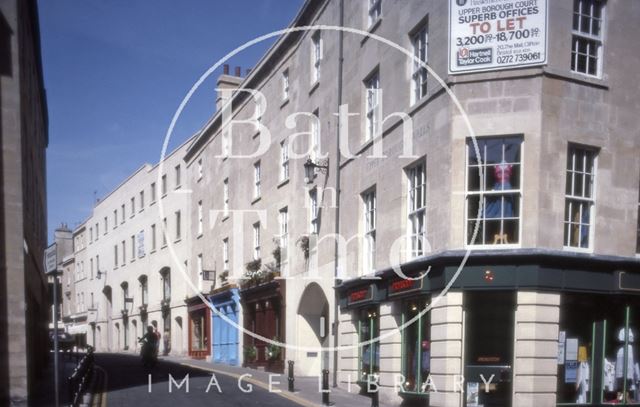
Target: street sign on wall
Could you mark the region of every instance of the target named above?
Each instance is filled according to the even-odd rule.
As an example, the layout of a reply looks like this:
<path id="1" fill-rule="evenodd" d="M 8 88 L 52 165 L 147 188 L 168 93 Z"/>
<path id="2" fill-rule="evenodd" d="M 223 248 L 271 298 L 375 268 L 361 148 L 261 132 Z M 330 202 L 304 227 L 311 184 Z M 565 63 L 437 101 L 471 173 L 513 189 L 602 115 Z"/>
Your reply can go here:
<path id="1" fill-rule="evenodd" d="M 57 268 L 57 246 L 55 243 L 50 246 L 44 251 L 44 258 L 43 262 L 44 264 L 45 274 L 50 274 L 56 272 Z"/>
<path id="2" fill-rule="evenodd" d="M 449 73 L 453 74 L 495 70 L 547 64 L 547 0 L 449 0 Z"/>

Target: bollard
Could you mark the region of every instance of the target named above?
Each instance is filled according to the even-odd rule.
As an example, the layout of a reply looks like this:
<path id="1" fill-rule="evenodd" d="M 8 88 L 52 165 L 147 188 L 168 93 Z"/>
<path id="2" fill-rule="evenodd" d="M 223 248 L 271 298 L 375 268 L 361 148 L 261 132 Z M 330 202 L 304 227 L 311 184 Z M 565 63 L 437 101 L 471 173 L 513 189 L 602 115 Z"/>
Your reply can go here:
<path id="1" fill-rule="evenodd" d="M 371 390 L 371 384 L 375 382 L 375 386 L 373 390 L 373 391 L 370 392 L 371 396 L 371 407 L 379 407 L 379 392 L 378 380 L 376 375 L 368 375 L 367 380 L 367 390 Z"/>
<path id="2" fill-rule="evenodd" d="M 294 392 L 294 361 L 290 360 L 288 362 L 288 391 L 293 392 Z"/>
<path id="3" fill-rule="evenodd" d="M 329 395 L 330 392 L 329 387 L 329 370 L 327 369 L 323 369 L 322 372 L 322 404 L 326 406 L 330 406 Z"/>

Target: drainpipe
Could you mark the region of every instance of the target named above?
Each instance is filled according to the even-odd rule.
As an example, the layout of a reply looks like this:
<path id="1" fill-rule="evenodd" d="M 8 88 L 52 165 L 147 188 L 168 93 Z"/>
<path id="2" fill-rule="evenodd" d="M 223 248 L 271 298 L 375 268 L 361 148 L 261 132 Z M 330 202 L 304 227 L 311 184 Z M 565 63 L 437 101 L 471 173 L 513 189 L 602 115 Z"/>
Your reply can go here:
<path id="1" fill-rule="evenodd" d="M 340 228 L 340 197 L 341 193 L 340 182 L 340 164 L 341 160 L 340 145 L 340 116 L 338 116 L 336 147 L 335 170 L 335 191 L 336 201 L 335 224 L 335 237 L 339 236 Z M 339 315 L 338 306 L 339 300 L 337 291 L 334 287 L 334 357 L 333 380 L 333 387 L 337 387 L 338 383 L 338 337 Z M 344 32 L 340 29 L 339 34 L 338 84 L 337 97 L 338 113 L 342 102 L 342 96 L 343 62 L 344 58 L 343 50 Z M 338 278 L 339 243 L 336 237 L 334 245 L 334 284 L 337 284 Z M 344 0 L 340 0 L 339 7 L 339 23 L 340 27 L 344 27 Z"/>

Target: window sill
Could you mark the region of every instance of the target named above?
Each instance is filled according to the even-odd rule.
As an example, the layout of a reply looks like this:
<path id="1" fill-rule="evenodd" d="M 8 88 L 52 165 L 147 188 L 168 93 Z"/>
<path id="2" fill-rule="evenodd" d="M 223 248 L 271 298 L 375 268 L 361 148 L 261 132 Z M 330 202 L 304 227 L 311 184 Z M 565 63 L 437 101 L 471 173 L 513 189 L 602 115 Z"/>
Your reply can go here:
<path id="1" fill-rule="evenodd" d="M 475 245 L 465 244 L 465 249 L 476 250 L 503 250 L 518 249 L 522 247 L 518 242 L 513 244 L 477 244 Z"/>
<path id="2" fill-rule="evenodd" d="M 200 233 L 196 236 L 196 239 L 201 239 L 203 237 L 203 233 L 202 232 Z"/>
<path id="3" fill-rule="evenodd" d="M 373 34 L 378 28 L 381 24 L 383 18 L 381 15 L 380 17 L 368 27 L 367 32 L 369 34 Z M 370 37 L 370 35 L 367 35 L 362 38 L 361 43 L 361 47 Z"/>
<path id="4" fill-rule="evenodd" d="M 309 95 L 310 95 L 315 92 L 315 91 L 319 86 L 320 83 L 319 80 L 316 80 L 311 86 L 311 87 L 309 91 Z"/>
<path id="5" fill-rule="evenodd" d="M 229 219 L 229 215 L 227 214 L 225 216 L 224 214 L 222 220 L 223 222 Z"/>
<path id="6" fill-rule="evenodd" d="M 543 72 L 547 75 L 564 79 L 605 89 L 609 89 L 609 83 L 605 75 L 602 77 L 598 77 L 585 74 L 578 73 L 570 70 L 564 70 L 553 68 L 548 67 L 544 67 Z"/>
<path id="7" fill-rule="evenodd" d="M 180 238 L 176 238 L 178 239 L 174 240 L 174 244 L 180 243 L 182 239 Z"/>
<path id="8" fill-rule="evenodd" d="M 594 251 L 593 248 L 583 248 L 567 246 L 563 246 L 563 251 L 570 252 L 580 253 L 587 254 L 593 254 Z"/>
<path id="9" fill-rule="evenodd" d="M 287 178 L 281 181 L 277 184 L 277 188 L 280 188 L 288 184 L 290 180 L 290 178 Z"/>
<path id="10" fill-rule="evenodd" d="M 160 249 L 162 250 L 167 248 L 167 244 L 165 243 Z"/>
<path id="11" fill-rule="evenodd" d="M 156 202 L 157 201 L 152 201 L 149 205 L 149 206 L 153 206 Z"/>
<path id="12" fill-rule="evenodd" d="M 182 184 L 178 185 L 173 189 L 176 190 L 181 189 L 182 186 L 180 185 Z"/>
<path id="13" fill-rule="evenodd" d="M 161 199 L 164 199 L 167 195 L 166 191 L 161 197 Z"/>
<path id="14" fill-rule="evenodd" d="M 255 139 L 259 137 L 260 135 L 260 131 L 257 131 L 252 137 L 252 139 Z"/>
<path id="15" fill-rule="evenodd" d="M 152 249 L 150 252 L 150 254 L 152 254 L 156 253 L 156 249 Z"/>
<path id="16" fill-rule="evenodd" d="M 261 200 L 261 196 L 257 196 L 256 198 L 255 196 L 251 202 L 251 206 L 252 205 L 256 203 Z"/>
<path id="17" fill-rule="evenodd" d="M 131 219 L 135 217 L 135 214 L 131 214 L 130 216 L 130 220 Z"/>
<path id="18" fill-rule="evenodd" d="M 283 99 L 280 105 L 280 109 L 284 108 L 289 102 L 290 99 L 288 97 L 285 99 Z"/>
<path id="19" fill-rule="evenodd" d="M 203 177 L 204 176 L 199 176 L 197 179 L 197 181 L 198 183 L 202 181 Z"/>
<path id="20" fill-rule="evenodd" d="M 144 208 L 141 208 L 139 211 L 139 213 L 142 213 L 144 210 Z"/>

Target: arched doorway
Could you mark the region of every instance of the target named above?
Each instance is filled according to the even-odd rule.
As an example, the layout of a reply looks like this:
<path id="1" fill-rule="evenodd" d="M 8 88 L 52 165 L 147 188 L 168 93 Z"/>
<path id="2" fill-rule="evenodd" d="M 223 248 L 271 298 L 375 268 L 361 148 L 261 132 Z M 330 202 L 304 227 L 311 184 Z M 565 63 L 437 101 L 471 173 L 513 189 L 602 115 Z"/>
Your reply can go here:
<path id="1" fill-rule="evenodd" d="M 297 343 L 302 344 L 307 347 L 312 347 L 323 348 L 329 346 L 329 304 L 322 288 L 316 283 L 312 281 L 304 290 L 301 296 L 297 314 Z M 325 351 L 299 351 L 296 364 L 296 368 L 300 368 L 301 375 L 308 376 L 314 376 L 319 375 L 322 369 L 329 367 L 329 353 Z"/>
<path id="2" fill-rule="evenodd" d="M 171 350 L 171 342 L 172 332 L 171 327 L 172 323 L 171 312 L 171 271 L 169 267 L 163 267 L 160 272 L 163 284 L 163 298 L 161 304 L 161 309 L 163 322 L 162 331 L 162 350 L 164 355 L 168 355 Z"/>
<path id="3" fill-rule="evenodd" d="M 112 326 L 112 291 L 111 286 L 105 285 L 102 291 L 104 296 L 105 312 L 105 318 L 107 322 L 107 330 L 106 346 L 108 351 L 112 351 L 112 338 L 111 331 L 110 327 Z"/>
<path id="4" fill-rule="evenodd" d="M 137 352 L 138 344 L 137 335 L 138 329 L 137 320 L 133 319 L 131 322 L 132 326 L 131 333 L 131 339 L 130 341 L 132 345 L 132 349 Z"/>
<path id="5" fill-rule="evenodd" d="M 177 354 L 182 354 L 183 352 L 183 324 L 182 317 L 179 316 L 175 318 L 176 325 L 176 329 L 175 342 L 174 349 Z"/>

